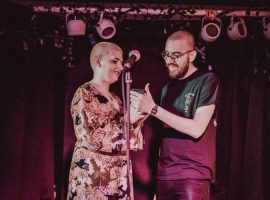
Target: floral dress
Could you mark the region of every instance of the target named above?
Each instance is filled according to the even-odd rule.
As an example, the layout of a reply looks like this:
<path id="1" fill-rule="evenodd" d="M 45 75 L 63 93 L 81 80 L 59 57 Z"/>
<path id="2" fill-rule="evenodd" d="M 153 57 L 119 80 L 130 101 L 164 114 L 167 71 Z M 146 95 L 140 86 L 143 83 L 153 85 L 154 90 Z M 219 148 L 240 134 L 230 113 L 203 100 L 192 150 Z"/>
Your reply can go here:
<path id="1" fill-rule="evenodd" d="M 123 128 L 124 118 L 120 100 L 117 96 L 113 95 L 118 105 L 116 106 L 104 96 L 89 82 L 78 88 L 73 98 L 71 105 L 71 113 L 73 120 L 74 128 L 77 139 L 74 150 L 71 165 L 69 179 L 68 193 L 67 200 L 110 200 L 114 199 L 121 200 L 133 199 L 132 187 L 129 187 L 127 175 L 127 168 L 126 145 L 125 135 Z M 142 149 L 143 143 L 143 138 L 140 130 L 130 132 L 130 150 L 137 150 Z M 129 180 L 132 180 L 132 171 L 131 171 Z"/>

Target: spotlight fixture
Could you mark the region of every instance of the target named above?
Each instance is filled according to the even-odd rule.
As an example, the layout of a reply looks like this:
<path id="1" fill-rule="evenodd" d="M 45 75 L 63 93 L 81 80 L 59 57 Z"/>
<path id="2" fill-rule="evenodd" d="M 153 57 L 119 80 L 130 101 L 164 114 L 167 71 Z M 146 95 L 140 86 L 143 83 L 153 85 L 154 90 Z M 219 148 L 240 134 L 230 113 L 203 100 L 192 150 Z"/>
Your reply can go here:
<path id="1" fill-rule="evenodd" d="M 103 13 L 101 13 L 100 19 L 96 26 L 96 30 L 98 34 L 99 34 L 101 38 L 105 39 L 109 39 L 113 37 L 114 36 L 116 32 L 116 28 L 114 24 L 111 20 L 103 18 Z"/>
<path id="2" fill-rule="evenodd" d="M 266 38 L 270 40 L 270 22 L 266 22 L 266 18 L 264 16 L 262 20 L 263 22 L 263 33 Z"/>
<path id="3" fill-rule="evenodd" d="M 242 18 L 238 18 L 238 20 L 236 20 L 235 21 L 234 16 L 233 17 L 232 15 L 230 24 L 227 29 L 227 33 L 230 39 L 235 40 L 240 40 L 246 37 L 247 35 L 247 30 L 244 19 Z"/>
<path id="4" fill-rule="evenodd" d="M 84 21 L 80 19 L 77 19 L 77 18 L 76 14 L 72 13 L 70 13 L 66 14 L 66 23 L 67 31 L 69 36 L 80 36 L 85 35 L 86 25 Z M 68 20 L 68 17 L 72 14 L 74 18 L 70 20 Z"/>
<path id="5" fill-rule="evenodd" d="M 212 42 L 216 40 L 220 35 L 222 22 L 219 18 L 216 18 L 207 23 L 204 23 L 204 22 L 206 18 L 204 17 L 202 20 L 201 31 L 201 35 L 202 39 L 206 41 L 207 42 Z"/>

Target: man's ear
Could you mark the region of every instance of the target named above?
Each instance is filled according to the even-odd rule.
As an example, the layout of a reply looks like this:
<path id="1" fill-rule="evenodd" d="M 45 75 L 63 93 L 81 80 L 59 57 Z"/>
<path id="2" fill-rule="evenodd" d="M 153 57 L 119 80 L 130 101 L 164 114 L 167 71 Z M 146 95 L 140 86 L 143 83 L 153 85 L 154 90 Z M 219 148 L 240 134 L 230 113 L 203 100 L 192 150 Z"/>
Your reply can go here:
<path id="1" fill-rule="evenodd" d="M 197 55 L 197 51 L 195 50 L 191 52 L 190 51 L 189 56 L 190 62 L 193 62 L 195 59 Z"/>

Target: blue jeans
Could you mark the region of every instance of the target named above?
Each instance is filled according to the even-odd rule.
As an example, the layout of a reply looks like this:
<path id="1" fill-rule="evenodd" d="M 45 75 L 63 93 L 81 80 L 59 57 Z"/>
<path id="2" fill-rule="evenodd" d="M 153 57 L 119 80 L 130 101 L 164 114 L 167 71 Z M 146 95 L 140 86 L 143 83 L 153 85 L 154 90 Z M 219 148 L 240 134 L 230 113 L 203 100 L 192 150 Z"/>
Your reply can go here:
<path id="1" fill-rule="evenodd" d="M 210 182 L 207 180 L 188 179 L 184 179 L 182 180 L 161 180 L 157 181 L 157 189 L 156 194 L 157 200 L 209 200 L 210 198 Z"/>

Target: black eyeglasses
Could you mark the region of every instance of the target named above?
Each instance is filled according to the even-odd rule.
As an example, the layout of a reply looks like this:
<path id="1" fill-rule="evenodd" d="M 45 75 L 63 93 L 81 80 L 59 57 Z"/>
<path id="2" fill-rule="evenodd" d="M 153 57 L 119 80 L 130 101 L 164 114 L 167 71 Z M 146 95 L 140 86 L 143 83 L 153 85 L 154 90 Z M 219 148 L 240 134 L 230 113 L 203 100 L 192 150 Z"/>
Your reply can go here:
<path id="1" fill-rule="evenodd" d="M 164 50 L 161 54 L 161 55 L 163 58 L 165 60 L 169 58 L 173 61 L 175 61 L 175 60 L 180 58 L 186 54 L 195 50 L 189 50 L 183 53 L 177 52 L 169 53 L 168 51 Z"/>

